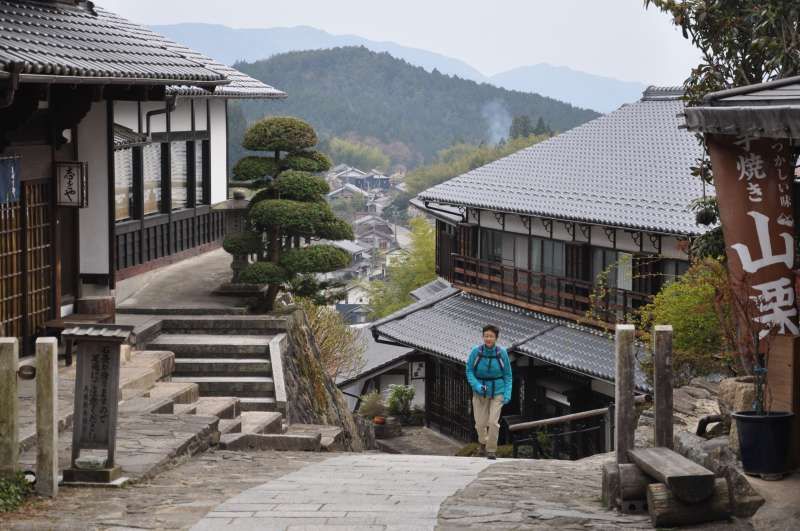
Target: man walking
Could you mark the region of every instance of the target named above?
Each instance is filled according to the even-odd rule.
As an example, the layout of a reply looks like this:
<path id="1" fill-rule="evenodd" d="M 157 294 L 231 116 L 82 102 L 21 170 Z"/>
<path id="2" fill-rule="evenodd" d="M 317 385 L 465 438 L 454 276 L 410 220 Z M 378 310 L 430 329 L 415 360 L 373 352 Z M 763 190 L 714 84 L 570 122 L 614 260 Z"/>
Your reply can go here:
<path id="1" fill-rule="evenodd" d="M 511 400 L 512 384 L 512 375 L 509 358 L 506 349 L 496 344 L 499 336 L 499 328 L 493 325 L 486 325 L 483 329 L 483 344 L 473 347 L 468 358 L 466 367 L 467 379 L 473 391 L 472 401 L 475 423 L 482 454 L 493 460 L 496 456 L 499 428 L 499 419 L 502 407 Z"/>

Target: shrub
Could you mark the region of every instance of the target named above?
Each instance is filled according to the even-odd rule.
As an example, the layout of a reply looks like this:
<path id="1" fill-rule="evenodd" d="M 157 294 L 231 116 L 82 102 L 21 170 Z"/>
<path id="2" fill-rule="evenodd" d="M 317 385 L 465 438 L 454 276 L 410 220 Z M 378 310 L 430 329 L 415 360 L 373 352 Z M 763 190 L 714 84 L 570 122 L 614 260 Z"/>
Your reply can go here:
<path id="1" fill-rule="evenodd" d="M 247 131 L 242 144 L 245 149 L 255 151 L 288 152 L 294 152 L 313 147 L 317 144 L 317 136 L 313 128 L 306 122 L 300 119 L 292 117 L 270 117 L 253 124 Z"/>
<path id="2" fill-rule="evenodd" d="M 730 327 L 735 329 L 729 297 L 730 288 L 727 270 L 720 260 L 708 258 L 695 262 L 684 275 L 664 286 L 651 303 L 639 311 L 643 327 L 651 331 L 654 325 L 668 324 L 673 326 L 673 370 L 675 377 L 674 385 L 681 385 L 689 381 L 692 377 L 727 371 L 732 359 L 731 353 L 736 350 L 727 331 Z M 642 362 L 642 366 L 649 378 L 652 379 L 652 359 L 648 355 Z"/>
<path id="3" fill-rule="evenodd" d="M 281 284 L 287 280 L 287 275 L 285 270 L 281 267 L 270 262 L 257 262 L 247 266 L 241 273 L 239 279 L 240 283 L 257 285 L 276 284 Z"/>
<path id="4" fill-rule="evenodd" d="M 274 176 L 279 172 L 278 167 L 274 159 L 255 156 L 250 156 L 242 159 L 233 167 L 233 179 L 239 181 L 245 181 L 260 180 L 267 176 Z"/>
<path id="5" fill-rule="evenodd" d="M 27 497 L 31 495 L 33 491 L 32 486 L 21 472 L 10 478 L 0 478 L 0 513 L 14 511 L 20 507 Z"/>
<path id="6" fill-rule="evenodd" d="M 324 154 L 315 150 L 308 150 L 290 155 L 282 162 L 288 169 L 315 173 L 329 170 L 332 165 L 331 160 Z"/>
<path id="7" fill-rule="evenodd" d="M 385 412 L 385 406 L 381 394 L 377 391 L 373 391 L 361 396 L 361 405 L 358 411 L 359 415 L 366 418 L 373 418 L 376 416 L 382 416 Z"/>
<path id="8" fill-rule="evenodd" d="M 282 199 L 268 199 L 260 201 L 250 209 L 249 218 L 258 228 L 265 230 L 278 227 L 285 236 L 312 236 L 317 235 L 317 227 L 324 224 L 333 222 L 336 218 L 328 205 L 323 203 L 311 203 Z"/>
<path id="9" fill-rule="evenodd" d="M 411 413 L 411 404 L 415 395 L 415 389 L 413 386 L 399 385 L 390 385 L 387 403 L 388 409 L 390 414 L 403 418 L 409 417 Z"/>
<path id="10" fill-rule="evenodd" d="M 322 178 L 303 171 L 288 170 L 282 173 L 274 183 L 274 189 L 282 199 L 288 199 L 297 201 L 312 202 L 319 202 L 324 200 L 324 196 L 331 190 L 328 185 Z"/>
<path id="11" fill-rule="evenodd" d="M 263 240 L 260 234 L 249 232 L 231 234 L 225 237 L 222 245 L 224 250 L 228 253 L 235 256 L 250 255 L 258 252 L 264 248 Z"/>
<path id="12" fill-rule="evenodd" d="M 350 255 L 346 252 L 339 248 L 331 245 L 312 245 L 312 246 L 290 250 L 285 252 L 281 258 L 281 266 L 286 270 L 293 274 L 298 273 L 320 273 L 344 268 L 348 266 L 350 262 Z"/>

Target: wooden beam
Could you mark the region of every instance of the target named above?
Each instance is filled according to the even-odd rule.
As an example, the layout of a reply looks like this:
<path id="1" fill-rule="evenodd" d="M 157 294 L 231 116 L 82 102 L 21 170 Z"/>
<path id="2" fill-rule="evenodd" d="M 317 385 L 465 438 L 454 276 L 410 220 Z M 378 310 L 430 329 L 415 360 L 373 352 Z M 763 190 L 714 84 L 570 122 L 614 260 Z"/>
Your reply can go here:
<path id="1" fill-rule="evenodd" d="M 673 328 L 669 325 L 656 325 L 653 334 L 654 356 L 654 390 L 655 412 L 655 446 L 673 449 L 673 396 L 672 373 L 672 346 Z"/>
<path id="2" fill-rule="evenodd" d="M 617 463 L 622 464 L 631 462 L 627 451 L 634 449 L 635 416 L 634 411 L 634 369 L 635 329 L 633 325 L 617 325 L 615 335 L 615 353 L 616 363 L 615 386 L 615 440 Z"/>
<path id="3" fill-rule="evenodd" d="M 675 496 L 675 492 L 662 483 L 653 483 L 647 487 L 647 504 L 653 526 L 659 528 L 681 526 L 728 519 L 731 515 L 731 508 L 728 485 L 725 479 L 719 478 L 712 483 L 712 494 L 704 501 L 700 503 L 687 503 L 682 501 Z"/>
<path id="4" fill-rule="evenodd" d="M 702 466 L 667 448 L 641 448 L 628 450 L 628 457 L 634 462 L 647 474 L 668 486 L 678 499 L 687 503 L 698 503 L 711 497 L 714 492 L 714 473 Z"/>

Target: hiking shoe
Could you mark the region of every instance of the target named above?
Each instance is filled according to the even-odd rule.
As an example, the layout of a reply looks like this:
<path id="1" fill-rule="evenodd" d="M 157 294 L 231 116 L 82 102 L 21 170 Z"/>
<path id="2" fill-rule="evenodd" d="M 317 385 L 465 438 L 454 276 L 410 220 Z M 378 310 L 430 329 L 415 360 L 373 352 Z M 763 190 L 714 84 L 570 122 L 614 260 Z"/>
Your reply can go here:
<path id="1" fill-rule="evenodd" d="M 487 458 L 490 460 L 496 460 L 496 454 L 492 452 L 490 452 L 487 454 Z"/>
<path id="2" fill-rule="evenodd" d="M 479 455 L 480 457 L 484 457 L 487 455 L 486 450 L 486 446 L 483 444 L 481 444 L 479 448 Z"/>

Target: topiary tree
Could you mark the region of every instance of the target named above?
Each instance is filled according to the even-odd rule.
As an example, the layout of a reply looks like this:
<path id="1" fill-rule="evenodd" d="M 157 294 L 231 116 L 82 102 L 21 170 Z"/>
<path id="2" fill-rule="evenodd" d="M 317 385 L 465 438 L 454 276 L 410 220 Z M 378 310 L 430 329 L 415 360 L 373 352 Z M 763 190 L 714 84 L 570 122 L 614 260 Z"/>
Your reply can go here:
<path id="1" fill-rule="evenodd" d="M 352 228 L 344 221 L 337 218 L 324 199 L 330 189 L 324 179 L 314 173 L 330 168 L 330 161 L 321 153 L 313 149 L 317 142 L 317 136 L 312 127 L 300 119 L 288 117 L 265 118 L 251 126 L 245 135 L 243 148 L 253 151 L 270 152 L 271 156 L 251 156 L 241 160 L 233 172 L 242 178 L 261 179 L 262 187 L 253 195 L 248 213 L 248 233 L 228 236 L 222 246 L 234 256 L 245 254 L 257 256 L 256 262 L 243 267 L 235 280 L 244 283 L 268 286 L 261 304 L 263 310 L 271 311 L 280 290 L 301 289 L 306 297 L 315 289 L 322 290 L 325 285 L 316 281 L 315 275 L 343 268 L 350 264 L 350 256 L 344 251 L 331 245 L 309 245 L 315 240 L 325 239 L 336 240 L 353 238 Z M 259 177 L 258 172 L 266 172 Z"/>

